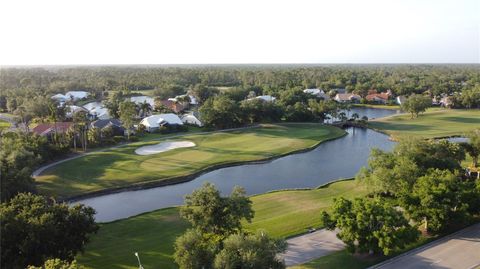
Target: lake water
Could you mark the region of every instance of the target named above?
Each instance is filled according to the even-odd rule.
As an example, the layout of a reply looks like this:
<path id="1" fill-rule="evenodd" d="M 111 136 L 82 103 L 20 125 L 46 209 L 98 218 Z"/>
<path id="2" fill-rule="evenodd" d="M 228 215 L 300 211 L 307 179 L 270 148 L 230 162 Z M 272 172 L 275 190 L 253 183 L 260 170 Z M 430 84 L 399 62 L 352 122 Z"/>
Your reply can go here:
<path id="1" fill-rule="evenodd" d="M 385 150 L 390 150 L 394 144 L 386 135 L 368 129 L 350 128 L 346 130 L 349 134 L 341 138 L 320 144 L 317 148 L 311 151 L 287 156 L 264 163 L 243 165 L 219 169 L 202 175 L 189 182 L 167 186 L 141 190 L 120 192 L 77 201 L 95 208 L 97 212 L 96 221 L 103 222 L 120 219 L 161 208 L 169 207 L 183 204 L 183 199 L 185 195 L 190 193 L 207 181 L 213 183 L 224 194 L 228 194 L 237 185 L 244 187 L 248 195 L 264 193 L 273 190 L 299 188 L 312 188 L 337 179 L 353 177 L 361 167 L 366 165 L 370 150 L 375 147 Z"/>

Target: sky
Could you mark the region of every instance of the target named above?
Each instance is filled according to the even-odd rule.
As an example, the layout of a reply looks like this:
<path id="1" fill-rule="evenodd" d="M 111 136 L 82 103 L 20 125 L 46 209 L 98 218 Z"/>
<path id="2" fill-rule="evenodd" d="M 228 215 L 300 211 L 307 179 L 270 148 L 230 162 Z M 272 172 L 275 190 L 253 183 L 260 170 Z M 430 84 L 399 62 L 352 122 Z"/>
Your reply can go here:
<path id="1" fill-rule="evenodd" d="M 480 0 L 322 0 L 312 1 L 306 0 L 276 1 L 258 0 L 77 0 L 1 0 L 0 5 L 0 65 L 68 65 L 109 64 L 184 64 L 287 63 L 480 63 Z"/>

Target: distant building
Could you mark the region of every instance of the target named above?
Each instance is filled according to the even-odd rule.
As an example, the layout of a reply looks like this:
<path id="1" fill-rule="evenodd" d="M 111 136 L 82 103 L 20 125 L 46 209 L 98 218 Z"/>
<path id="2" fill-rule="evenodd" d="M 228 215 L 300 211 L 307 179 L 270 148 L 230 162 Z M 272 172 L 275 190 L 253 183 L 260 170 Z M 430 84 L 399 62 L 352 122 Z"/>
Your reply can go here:
<path id="1" fill-rule="evenodd" d="M 183 94 L 185 95 L 179 95 L 173 98 L 168 98 L 169 101 L 180 102 L 182 101 L 179 101 L 187 96 L 188 96 L 190 101 L 187 103 L 190 105 L 198 105 L 198 102 L 195 96 L 191 95 Z"/>
<path id="2" fill-rule="evenodd" d="M 357 103 L 359 102 L 361 98 L 360 96 L 356 94 L 349 93 L 339 94 L 341 93 L 337 94 L 336 95 L 334 99 L 335 101 L 343 103 L 351 102 L 352 103 Z"/>
<path id="3" fill-rule="evenodd" d="M 149 103 L 153 109 L 154 108 L 155 104 L 154 98 L 147 96 L 132 96 L 134 97 L 130 97 L 130 101 L 135 103 L 135 104 L 139 105 L 145 102 Z"/>
<path id="4" fill-rule="evenodd" d="M 181 119 L 175 114 L 171 113 L 168 113 L 164 114 L 159 114 L 150 116 L 143 119 L 140 123 L 141 125 L 145 126 L 146 130 L 150 132 L 157 130 L 162 126 L 164 126 L 183 125 L 183 123 Z"/>
<path id="5" fill-rule="evenodd" d="M 99 102 L 92 102 L 84 105 L 83 108 L 85 108 L 94 119 L 102 119 L 102 120 L 106 119 L 110 119 L 111 117 L 108 110 L 104 105 L 103 103 Z"/>
<path id="6" fill-rule="evenodd" d="M 121 121 L 117 119 L 102 119 L 92 122 L 90 125 L 91 128 L 97 128 L 101 130 L 105 130 L 107 128 L 111 127 L 113 132 L 114 137 L 115 136 L 121 136 L 125 135 L 125 129 L 122 125 Z"/>
<path id="7" fill-rule="evenodd" d="M 369 93 L 365 98 L 367 101 L 382 104 L 386 104 L 390 98 L 391 96 L 391 92 L 386 92 L 378 93 L 374 92 L 369 92 Z"/>
<path id="8" fill-rule="evenodd" d="M 268 95 L 261 95 L 263 96 L 259 96 L 247 99 L 247 101 L 257 99 L 259 99 L 266 102 L 273 102 L 277 99 L 275 97 Z"/>
<path id="9" fill-rule="evenodd" d="M 170 100 L 160 100 L 160 104 L 165 107 L 171 110 L 176 113 L 179 113 L 185 110 L 187 108 L 180 102 L 178 102 Z"/>
<path id="10" fill-rule="evenodd" d="M 77 113 L 82 111 L 86 113 L 89 113 L 88 110 L 82 107 L 73 105 L 68 105 L 66 106 L 65 107 L 65 117 L 68 119 L 72 119 L 76 113 Z"/>
<path id="11" fill-rule="evenodd" d="M 30 130 L 34 133 L 40 136 L 45 136 L 49 138 L 55 133 L 59 134 L 63 134 L 67 132 L 73 125 L 73 123 L 71 122 L 57 122 L 56 124 L 54 123 L 45 123 L 39 124 Z"/>
<path id="12" fill-rule="evenodd" d="M 87 98 L 90 94 L 89 92 L 83 91 L 68 91 L 65 95 L 61 94 L 56 94 L 51 97 L 51 99 L 53 99 L 57 101 L 62 104 L 68 101 L 73 101 L 73 102 Z"/>
<path id="13" fill-rule="evenodd" d="M 446 96 L 442 98 L 439 103 L 442 107 L 451 108 L 454 106 L 453 97 L 451 96 Z"/>
<path id="14" fill-rule="evenodd" d="M 184 114 L 181 119 L 183 123 L 188 124 L 195 125 L 201 127 L 203 126 L 203 124 L 195 115 L 191 114 Z"/>
<path id="15" fill-rule="evenodd" d="M 320 89 L 315 88 L 313 89 L 306 89 L 302 92 L 307 93 L 316 96 L 318 98 L 325 100 L 329 100 L 330 98 L 330 96 L 324 92 L 324 91 Z"/>

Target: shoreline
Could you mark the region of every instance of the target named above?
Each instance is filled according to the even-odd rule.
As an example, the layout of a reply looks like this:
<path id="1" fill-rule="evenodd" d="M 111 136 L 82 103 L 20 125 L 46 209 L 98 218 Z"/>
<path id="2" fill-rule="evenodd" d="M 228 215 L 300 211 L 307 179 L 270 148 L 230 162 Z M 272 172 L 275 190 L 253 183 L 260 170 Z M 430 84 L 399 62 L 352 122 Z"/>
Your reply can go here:
<path id="1" fill-rule="evenodd" d="M 88 199 L 110 194 L 129 191 L 133 191 L 161 187 L 189 182 L 202 175 L 209 172 L 220 169 L 230 167 L 248 164 L 258 164 L 267 163 L 279 158 L 285 157 L 285 156 L 307 152 L 315 149 L 322 143 L 341 138 L 349 134 L 342 129 L 343 134 L 317 142 L 317 143 L 309 147 L 296 150 L 262 159 L 256 160 L 235 162 L 221 163 L 215 164 L 188 175 L 178 176 L 156 180 L 135 183 L 125 186 L 104 189 L 67 197 L 57 197 L 58 202 L 59 201 L 70 203 L 78 202 L 80 200 Z M 325 124 L 314 123 L 310 123 L 322 126 Z"/>

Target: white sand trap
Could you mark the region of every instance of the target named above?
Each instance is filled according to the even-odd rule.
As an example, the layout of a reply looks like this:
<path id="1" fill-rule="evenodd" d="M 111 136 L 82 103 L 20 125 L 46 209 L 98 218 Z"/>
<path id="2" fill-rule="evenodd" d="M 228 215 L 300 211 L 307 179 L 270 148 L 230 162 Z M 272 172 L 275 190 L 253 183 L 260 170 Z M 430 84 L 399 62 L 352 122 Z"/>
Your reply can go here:
<path id="1" fill-rule="evenodd" d="M 149 146 L 145 146 L 135 149 L 135 153 L 139 155 L 150 155 L 168 151 L 171 150 L 179 148 L 193 147 L 196 146 L 194 142 L 188 141 L 176 141 L 172 142 L 163 142 L 155 145 Z"/>

